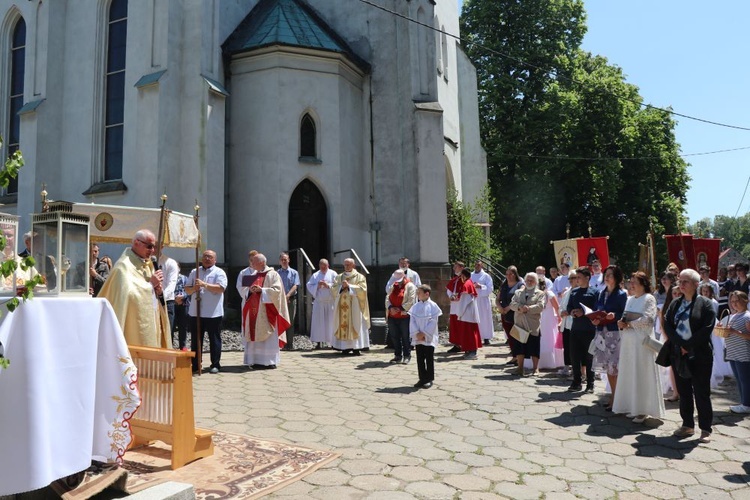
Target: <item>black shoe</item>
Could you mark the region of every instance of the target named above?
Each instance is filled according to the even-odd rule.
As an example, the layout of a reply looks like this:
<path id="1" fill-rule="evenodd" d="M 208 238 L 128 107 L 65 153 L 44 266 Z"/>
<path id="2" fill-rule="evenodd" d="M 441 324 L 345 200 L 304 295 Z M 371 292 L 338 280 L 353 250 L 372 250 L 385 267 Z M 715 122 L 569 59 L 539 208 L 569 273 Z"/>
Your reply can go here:
<path id="1" fill-rule="evenodd" d="M 507 363 L 506 361 L 506 365 L 517 365 L 517 361 L 515 357 L 513 358 L 511 358 Z"/>
<path id="2" fill-rule="evenodd" d="M 567 392 L 579 392 L 583 389 L 582 388 L 581 384 L 577 384 L 573 383 L 567 390 Z"/>
<path id="3" fill-rule="evenodd" d="M 594 388 L 593 384 L 591 384 L 586 386 L 585 393 L 589 394 L 593 394 L 594 392 Z"/>
<path id="4" fill-rule="evenodd" d="M 424 384 L 422 381 L 420 381 L 416 383 L 413 387 L 418 388 L 422 388 Z"/>
<path id="5" fill-rule="evenodd" d="M 485 346 L 489 346 L 490 344 L 490 340 L 488 339 L 484 339 L 484 344 Z"/>
<path id="6" fill-rule="evenodd" d="M 391 364 L 401 364 L 402 360 L 403 359 L 399 357 L 395 357 L 388 362 Z"/>
<path id="7" fill-rule="evenodd" d="M 353 349 L 352 355 L 357 356 L 361 356 L 361 350 L 357 349 L 355 349 L 354 351 Z"/>
<path id="8" fill-rule="evenodd" d="M 457 345 L 454 345 L 452 348 L 447 351 L 447 353 L 456 353 L 461 352 L 461 347 Z"/>
<path id="9" fill-rule="evenodd" d="M 433 385 L 433 383 L 431 382 L 427 382 L 422 385 L 423 390 L 424 389 L 428 389 L 432 387 Z"/>
<path id="10" fill-rule="evenodd" d="M 402 362 L 403 365 L 409 364 L 411 360 L 411 357 L 405 357 Z"/>

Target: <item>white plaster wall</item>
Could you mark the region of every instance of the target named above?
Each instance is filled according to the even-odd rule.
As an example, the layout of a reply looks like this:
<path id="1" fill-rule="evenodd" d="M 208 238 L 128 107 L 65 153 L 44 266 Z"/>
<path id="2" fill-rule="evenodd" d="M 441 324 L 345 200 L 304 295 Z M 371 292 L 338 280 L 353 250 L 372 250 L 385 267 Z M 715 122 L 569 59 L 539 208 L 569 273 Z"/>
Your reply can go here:
<path id="1" fill-rule="evenodd" d="M 367 231 L 370 223 L 365 216 L 366 182 L 362 166 L 363 158 L 362 102 L 361 77 L 335 57 L 321 57 L 286 51 L 271 50 L 233 61 L 231 83 L 230 182 L 236 195 L 230 198 L 231 253 L 244 256 L 251 247 L 274 256 L 287 248 L 289 200 L 293 191 L 302 179 L 309 178 L 318 186 L 328 203 L 329 223 L 332 236 L 331 249 L 355 248 L 367 256 Z M 317 117 L 320 165 L 299 162 L 299 121 L 307 110 Z"/>
<path id="2" fill-rule="evenodd" d="M 473 202 L 487 183 L 487 174 L 486 155 L 481 145 L 479 123 L 479 112 L 477 96 L 477 80 L 475 68 L 469 59 L 461 49 L 457 48 L 456 53 L 457 57 L 460 122 L 460 137 L 459 141 L 461 161 L 461 182 L 464 202 Z"/>

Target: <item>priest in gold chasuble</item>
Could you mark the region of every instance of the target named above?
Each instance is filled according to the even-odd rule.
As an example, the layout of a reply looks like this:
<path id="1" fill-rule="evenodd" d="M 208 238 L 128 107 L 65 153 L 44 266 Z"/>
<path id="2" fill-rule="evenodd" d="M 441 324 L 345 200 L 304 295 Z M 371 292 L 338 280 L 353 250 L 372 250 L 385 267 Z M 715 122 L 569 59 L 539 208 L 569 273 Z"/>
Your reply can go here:
<path id="1" fill-rule="evenodd" d="M 333 347 L 345 353 L 360 354 L 360 349 L 369 348 L 369 333 L 370 319 L 367 295 L 367 285 L 365 276 L 356 271 L 354 259 L 345 259 L 344 264 L 345 271 L 337 276 L 331 289 L 331 293 L 335 298 Z"/>

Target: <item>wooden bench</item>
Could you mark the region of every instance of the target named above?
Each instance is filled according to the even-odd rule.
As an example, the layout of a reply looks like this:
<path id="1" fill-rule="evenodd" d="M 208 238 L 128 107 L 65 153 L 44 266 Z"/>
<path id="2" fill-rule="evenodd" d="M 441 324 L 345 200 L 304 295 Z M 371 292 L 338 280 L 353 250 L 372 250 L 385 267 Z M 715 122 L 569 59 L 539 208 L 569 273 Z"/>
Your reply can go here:
<path id="1" fill-rule="evenodd" d="M 141 405 L 130 422 L 134 439 L 131 447 L 142 445 L 155 440 L 161 441 L 171 446 L 171 468 L 175 470 L 197 459 L 213 455 L 213 431 L 196 428 L 194 418 L 192 375 L 191 358 L 195 356 L 193 352 L 136 346 L 129 346 L 132 359 L 138 370 L 138 387 L 141 398 Z"/>

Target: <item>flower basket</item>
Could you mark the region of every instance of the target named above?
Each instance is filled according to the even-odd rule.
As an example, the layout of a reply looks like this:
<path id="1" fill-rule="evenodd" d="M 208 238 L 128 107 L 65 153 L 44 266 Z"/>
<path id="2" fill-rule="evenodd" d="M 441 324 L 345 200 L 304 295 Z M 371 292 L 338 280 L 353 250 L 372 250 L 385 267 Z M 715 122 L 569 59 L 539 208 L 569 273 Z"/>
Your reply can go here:
<path id="1" fill-rule="evenodd" d="M 726 338 L 730 335 L 732 329 L 728 327 L 730 316 L 727 309 L 725 310 L 718 322 L 715 326 L 713 332 L 717 337 Z"/>

